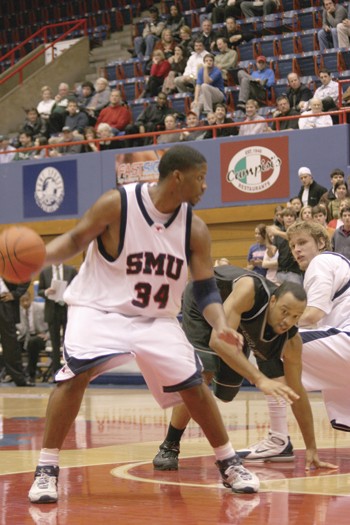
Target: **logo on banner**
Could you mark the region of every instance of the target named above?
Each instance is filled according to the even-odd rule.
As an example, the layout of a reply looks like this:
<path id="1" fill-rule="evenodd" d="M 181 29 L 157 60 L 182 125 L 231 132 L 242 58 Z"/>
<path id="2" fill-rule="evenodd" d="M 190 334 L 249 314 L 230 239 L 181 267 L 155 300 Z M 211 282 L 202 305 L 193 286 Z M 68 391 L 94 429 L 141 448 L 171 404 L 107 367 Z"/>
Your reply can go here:
<path id="1" fill-rule="evenodd" d="M 234 155 L 229 163 L 226 178 L 227 181 L 240 191 L 247 193 L 257 193 L 265 191 L 270 188 L 278 179 L 281 171 L 282 161 L 280 157 L 273 151 L 267 147 L 259 146 L 251 146 L 240 150 Z"/>
<path id="2" fill-rule="evenodd" d="M 65 195 L 64 180 L 60 173 L 56 168 L 50 166 L 45 168 L 40 172 L 36 181 L 34 195 L 36 204 L 44 211 L 48 213 L 52 213 L 58 210 L 62 203 Z"/>

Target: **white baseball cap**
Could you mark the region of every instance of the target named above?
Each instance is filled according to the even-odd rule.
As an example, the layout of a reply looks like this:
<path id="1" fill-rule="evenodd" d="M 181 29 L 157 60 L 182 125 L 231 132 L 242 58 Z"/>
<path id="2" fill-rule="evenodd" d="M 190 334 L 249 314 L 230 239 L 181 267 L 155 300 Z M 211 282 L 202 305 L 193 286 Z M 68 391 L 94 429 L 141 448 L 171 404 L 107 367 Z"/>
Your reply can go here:
<path id="1" fill-rule="evenodd" d="M 306 175 L 304 174 L 311 175 L 312 175 L 311 170 L 307 167 L 301 167 L 300 169 L 299 167 L 298 174 L 299 178 L 302 175 Z"/>

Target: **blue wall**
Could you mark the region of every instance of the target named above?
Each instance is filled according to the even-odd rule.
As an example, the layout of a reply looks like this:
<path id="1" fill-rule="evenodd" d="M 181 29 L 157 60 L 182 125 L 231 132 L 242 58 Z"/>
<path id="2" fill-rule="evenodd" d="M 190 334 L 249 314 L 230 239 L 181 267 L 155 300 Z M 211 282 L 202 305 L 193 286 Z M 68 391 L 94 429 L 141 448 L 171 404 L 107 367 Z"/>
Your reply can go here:
<path id="1" fill-rule="evenodd" d="M 281 133 L 270 133 L 256 137 L 252 140 L 248 138 L 231 138 L 193 142 L 187 144 L 202 152 L 208 160 L 207 191 L 197 208 L 202 209 L 266 203 L 271 202 L 284 202 L 299 192 L 300 184 L 297 174 L 299 167 L 306 166 L 310 168 L 316 181 L 328 188 L 330 184 L 329 173 L 336 167 L 343 169 L 347 176 L 349 172 L 349 125 L 340 125 L 329 128 Z M 157 150 L 164 150 L 161 146 L 150 146 L 136 150 L 116 150 L 99 154 L 89 153 L 48 160 L 19 161 L 0 165 L 0 223 L 5 224 L 20 222 L 63 219 L 80 217 L 93 202 L 106 190 L 115 187 L 117 163 L 123 155 L 154 155 Z M 278 138 L 282 138 L 284 151 L 278 173 L 267 191 L 259 191 L 251 194 L 241 192 L 230 185 L 227 192 L 226 172 L 231 150 L 241 163 L 247 159 L 240 152 L 259 149 L 261 145 L 264 151 L 273 151 L 279 156 L 280 143 Z M 155 163 L 150 161 L 146 168 L 152 170 Z M 267 179 L 272 180 L 269 172 Z"/>

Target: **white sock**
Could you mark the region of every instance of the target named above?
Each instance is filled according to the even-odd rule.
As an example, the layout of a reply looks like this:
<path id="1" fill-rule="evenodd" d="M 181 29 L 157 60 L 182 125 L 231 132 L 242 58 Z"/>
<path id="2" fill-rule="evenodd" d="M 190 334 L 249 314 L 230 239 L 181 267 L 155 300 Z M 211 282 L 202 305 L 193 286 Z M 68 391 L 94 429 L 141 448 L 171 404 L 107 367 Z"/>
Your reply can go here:
<path id="1" fill-rule="evenodd" d="M 232 457 L 235 455 L 235 451 L 232 446 L 231 442 L 227 442 L 227 444 L 214 448 L 214 452 L 216 459 L 217 460 L 221 461 Z"/>
<path id="2" fill-rule="evenodd" d="M 59 462 L 59 449 L 55 448 L 55 449 L 42 448 L 40 452 L 38 466 L 58 466 Z"/>
<path id="3" fill-rule="evenodd" d="M 285 436 L 288 436 L 287 407 L 286 401 L 282 398 L 280 398 L 279 403 L 272 395 L 268 395 L 264 397 L 266 397 L 268 404 L 270 419 L 270 431 L 279 433 Z"/>

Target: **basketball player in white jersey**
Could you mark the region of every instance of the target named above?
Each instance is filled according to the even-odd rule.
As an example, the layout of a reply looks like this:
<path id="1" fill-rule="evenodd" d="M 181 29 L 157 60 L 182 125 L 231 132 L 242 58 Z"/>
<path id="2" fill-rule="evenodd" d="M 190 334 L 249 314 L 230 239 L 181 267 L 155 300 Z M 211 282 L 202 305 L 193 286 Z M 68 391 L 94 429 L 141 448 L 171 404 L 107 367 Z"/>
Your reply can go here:
<path id="1" fill-rule="evenodd" d="M 305 272 L 304 279 L 304 288 L 307 294 L 307 306 L 298 323 L 303 344 L 302 359 L 302 381 L 306 391 L 322 391 L 323 397 L 330 422 L 334 429 L 350 432 L 350 411 L 349 407 L 350 391 L 350 319 L 349 315 L 350 305 L 350 261 L 338 253 L 330 252 L 330 240 L 326 229 L 320 223 L 303 221 L 292 225 L 286 230 L 291 250 L 301 270 Z M 261 461 L 269 454 L 278 452 L 280 446 L 267 439 L 239 452 L 246 460 Z M 280 403 L 278 418 L 286 418 L 286 406 Z"/>
<path id="2" fill-rule="evenodd" d="M 58 383 L 49 400 L 43 444 L 29 498 L 32 503 L 53 502 L 57 501 L 58 455 L 65 438 L 79 410 L 85 389 L 93 378 L 105 371 L 135 358 L 151 391 L 161 407 L 167 407 L 184 402 L 193 417 L 202 428 L 212 447 L 225 485 L 235 492 L 257 492 L 259 485 L 259 479 L 243 467 L 230 442 L 215 401 L 207 386 L 203 384 L 200 363 L 184 334 L 177 319 L 189 267 L 193 278 L 196 300 L 207 321 L 222 339 L 235 347 L 241 347 L 241 336 L 227 324 L 213 273 L 210 250 L 210 236 L 204 222 L 191 213 L 191 205 L 198 203 L 206 188 L 207 163 L 202 154 L 186 146 L 175 146 L 165 153 L 159 162 L 159 181 L 155 184 L 132 184 L 106 193 L 88 210 L 77 226 L 48 244 L 46 264 L 57 264 L 87 249 L 87 255 L 78 275 L 67 289 L 64 298 L 69 306 L 69 312 L 64 347 L 65 364 L 55 377 Z M 289 387 L 272 385 L 270 394 L 284 397 L 289 403 L 299 397 Z"/>

